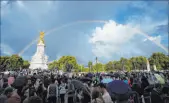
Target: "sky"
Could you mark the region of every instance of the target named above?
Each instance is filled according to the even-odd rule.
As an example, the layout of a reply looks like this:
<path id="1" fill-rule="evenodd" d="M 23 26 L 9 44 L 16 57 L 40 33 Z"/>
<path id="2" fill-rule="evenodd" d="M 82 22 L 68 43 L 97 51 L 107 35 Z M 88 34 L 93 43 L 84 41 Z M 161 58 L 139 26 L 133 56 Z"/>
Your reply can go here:
<path id="1" fill-rule="evenodd" d="M 1 20 L 0 24 L 1 28 L 1 38 L 0 49 L 1 55 L 8 55 L 17 54 L 24 50 L 21 56 L 26 60 L 30 60 L 36 51 L 37 42 L 32 43 L 32 45 L 28 45 L 33 41 L 39 36 L 39 31 L 43 31 L 46 33 L 45 40 L 45 52 L 48 56 L 50 61 L 58 59 L 64 55 L 71 55 L 77 57 L 78 63 L 85 64 L 89 61 L 94 61 L 97 55 L 99 62 L 107 62 L 111 60 L 118 60 L 122 57 L 129 58 L 133 56 L 144 56 L 149 57 L 152 53 L 157 52 L 162 52 L 166 54 L 168 53 L 168 5 L 167 1 L 21 1 L 15 0 L 11 1 L 3 0 L 1 2 Z M 28 47 L 25 49 L 23 48 Z"/>

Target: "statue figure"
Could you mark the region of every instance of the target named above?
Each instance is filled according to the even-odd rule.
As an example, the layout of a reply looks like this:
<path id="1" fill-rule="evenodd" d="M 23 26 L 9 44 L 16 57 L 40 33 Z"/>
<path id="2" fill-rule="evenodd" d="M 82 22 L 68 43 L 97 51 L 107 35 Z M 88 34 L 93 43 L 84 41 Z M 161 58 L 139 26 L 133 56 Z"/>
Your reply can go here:
<path id="1" fill-rule="evenodd" d="M 39 41 L 38 43 L 42 42 L 44 45 L 44 37 L 45 33 L 44 32 L 40 32 L 40 36 Z"/>

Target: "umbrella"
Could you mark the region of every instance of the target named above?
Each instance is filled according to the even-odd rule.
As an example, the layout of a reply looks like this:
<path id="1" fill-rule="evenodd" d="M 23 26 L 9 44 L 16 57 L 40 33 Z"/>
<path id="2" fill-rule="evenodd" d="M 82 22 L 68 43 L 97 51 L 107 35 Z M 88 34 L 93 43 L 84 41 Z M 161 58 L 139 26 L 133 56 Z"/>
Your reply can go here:
<path id="1" fill-rule="evenodd" d="M 148 80 L 149 84 L 152 85 L 156 84 L 156 83 L 152 76 L 149 76 L 147 80 Z"/>
<path id="2" fill-rule="evenodd" d="M 108 82 L 107 88 L 110 94 L 114 93 L 119 94 L 124 94 L 128 92 L 130 89 L 131 91 L 131 89 L 128 84 L 127 84 L 120 80 L 115 80 L 113 81 L 109 83 Z"/>
<path id="3" fill-rule="evenodd" d="M 164 94 L 168 94 L 169 90 L 169 85 L 165 84 L 162 89 L 162 90 Z"/>
<path id="4" fill-rule="evenodd" d="M 88 73 L 87 76 L 87 77 L 92 78 L 93 76 L 93 74 L 92 73 Z"/>
<path id="5" fill-rule="evenodd" d="M 88 82 L 88 81 L 92 82 L 92 78 L 91 80 L 89 77 L 86 77 L 79 79 L 83 82 Z"/>
<path id="6" fill-rule="evenodd" d="M 162 78 L 163 77 L 158 74 L 154 74 L 154 75 L 160 84 L 165 84 L 165 80 Z"/>
<path id="7" fill-rule="evenodd" d="M 110 73 L 105 75 L 108 76 L 114 77 L 114 75 Z"/>
<path id="8" fill-rule="evenodd" d="M 118 73 L 114 73 L 114 75 L 116 78 L 121 76 L 120 75 L 119 73 Z"/>
<path id="9" fill-rule="evenodd" d="M 15 88 L 16 87 L 20 87 L 25 85 L 24 84 L 26 83 L 27 78 L 24 76 L 20 76 L 18 77 L 17 77 L 13 84 Z"/>
<path id="10" fill-rule="evenodd" d="M 89 88 L 84 85 L 81 81 L 76 80 L 72 80 L 71 83 L 72 84 L 73 84 L 75 89 L 83 89 L 84 92 L 89 93 L 90 93 L 90 92 Z"/>
<path id="11" fill-rule="evenodd" d="M 101 81 L 103 83 L 109 83 L 113 81 L 111 78 L 106 78 Z"/>
<path id="12" fill-rule="evenodd" d="M 43 81 L 43 75 L 36 75 L 35 78 L 37 79 L 41 79 L 39 80 Z"/>
<path id="13" fill-rule="evenodd" d="M 84 87 L 83 83 L 80 81 L 76 80 L 72 80 L 71 83 L 72 84 L 73 84 L 75 89 L 79 89 Z"/>

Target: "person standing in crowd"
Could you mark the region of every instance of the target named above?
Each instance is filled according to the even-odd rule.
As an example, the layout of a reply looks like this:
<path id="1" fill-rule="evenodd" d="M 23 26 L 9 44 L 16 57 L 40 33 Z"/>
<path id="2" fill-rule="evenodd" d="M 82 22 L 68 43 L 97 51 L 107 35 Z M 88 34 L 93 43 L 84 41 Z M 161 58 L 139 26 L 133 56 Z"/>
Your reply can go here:
<path id="1" fill-rule="evenodd" d="M 127 84 L 128 84 L 128 79 L 125 77 L 123 77 L 123 81 Z"/>
<path id="2" fill-rule="evenodd" d="M 10 74 L 8 80 L 8 86 L 10 86 L 14 83 L 14 79 L 15 81 L 14 75 Z"/>
<path id="3" fill-rule="evenodd" d="M 168 74 L 167 83 L 169 86 L 169 76 Z"/>
<path id="4" fill-rule="evenodd" d="M 14 91 L 10 97 L 8 98 L 7 103 L 21 103 L 21 99 L 19 95 L 18 96 L 17 91 Z"/>
<path id="5" fill-rule="evenodd" d="M 48 86 L 47 92 L 47 96 L 49 103 L 56 103 L 56 101 L 58 98 L 58 86 L 59 85 L 55 84 L 55 79 L 52 79 L 52 83 Z"/>
<path id="6" fill-rule="evenodd" d="M 42 97 L 43 97 L 44 92 L 46 89 L 43 84 L 42 81 L 39 81 L 39 86 L 37 88 L 36 92 L 37 96 Z"/>
<path id="7" fill-rule="evenodd" d="M 12 94 L 12 92 L 15 90 L 13 88 L 9 87 L 5 89 L 2 95 L 0 95 L 0 103 L 6 103 L 8 98 L 10 98 Z"/>
<path id="8" fill-rule="evenodd" d="M 59 90 L 61 101 L 61 103 L 64 103 L 64 98 L 66 91 L 67 87 L 66 83 L 62 80 L 61 79 L 61 84 L 59 86 Z"/>
<path id="9" fill-rule="evenodd" d="M 36 90 L 33 84 L 32 83 L 31 79 L 28 79 L 27 85 L 24 87 L 23 86 L 22 93 L 24 96 L 22 99 L 23 100 L 25 100 L 23 101 L 27 103 L 29 97 L 31 96 L 35 96 L 36 94 Z"/>
<path id="10" fill-rule="evenodd" d="M 106 103 L 102 97 L 100 91 L 99 93 L 99 89 L 96 87 L 94 87 L 92 91 L 92 103 Z"/>
<path id="11" fill-rule="evenodd" d="M 3 78 L 3 74 L 0 73 L 0 88 L 3 88 L 3 82 L 4 84 Z"/>
<path id="12" fill-rule="evenodd" d="M 133 77 L 130 77 L 129 82 L 128 80 L 128 84 L 130 85 L 131 88 L 133 84 Z"/>
<path id="13" fill-rule="evenodd" d="M 149 83 L 146 77 L 144 75 L 141 79 L 141 88 L 143 92 L 144 90 L 148 85 L 149 87 Z"/>
<path id="14" fill-rule="evenodd" d="M 36 96 L 32 96 L 28 99 L 28 103 L 43 103 L 42 99 L 40 97 Z"/>
<path id="15" fill-rule="evenodd" d="M 100 90 L 101 94 L 102 92 L 102 96 L 103 98 L 105 103 L 113 103 L 111 98 L 109 94 L 106 89 L 106 86 L 102 83 L 101 82 L 98 86 Z"/>

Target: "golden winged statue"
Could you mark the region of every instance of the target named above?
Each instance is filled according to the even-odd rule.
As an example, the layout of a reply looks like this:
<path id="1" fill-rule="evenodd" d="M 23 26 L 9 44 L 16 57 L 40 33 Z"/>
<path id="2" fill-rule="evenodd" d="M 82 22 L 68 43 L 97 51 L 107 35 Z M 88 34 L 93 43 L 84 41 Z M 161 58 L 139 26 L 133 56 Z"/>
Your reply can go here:
<path id="1" fill-rule="evenodd" d="M 44 32 L 40 32 L 40 37 L 38 43 L 42 42 L 44 45 L 44 37 L 45 33 Z"/>

